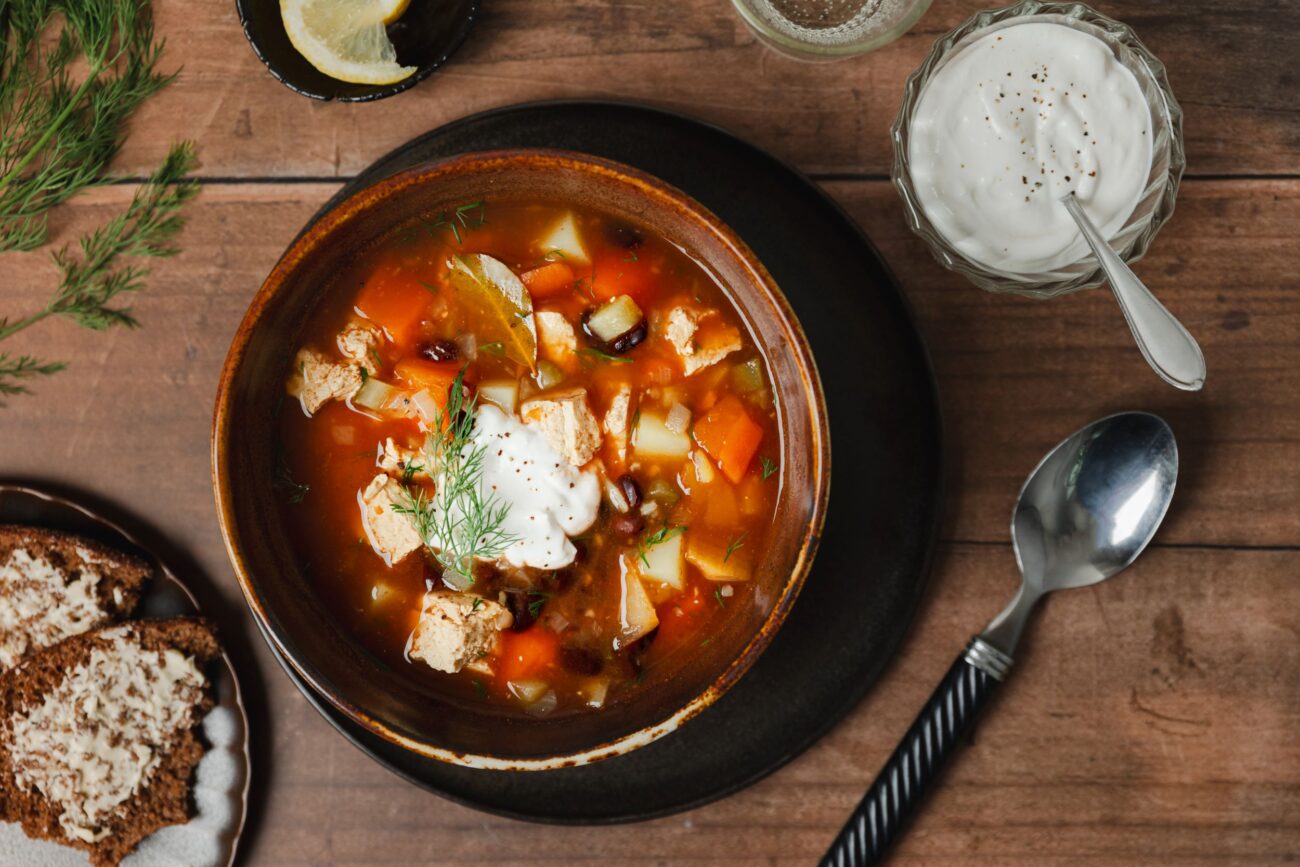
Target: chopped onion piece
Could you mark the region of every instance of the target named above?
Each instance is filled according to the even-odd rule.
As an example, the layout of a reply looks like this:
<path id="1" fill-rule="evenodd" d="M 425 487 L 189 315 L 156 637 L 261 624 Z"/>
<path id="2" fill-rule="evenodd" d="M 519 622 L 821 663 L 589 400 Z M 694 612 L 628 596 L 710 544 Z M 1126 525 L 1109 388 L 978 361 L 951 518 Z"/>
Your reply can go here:
<path id="1" fill-rule="evenodd" d="M 627 513 L 630 509 L 630 505 L 623 493 L 615 483 L 607 478 L 605 481 L 605 487 L 606 499 L 614 509 L 621 513 Z"/>
<path id="2" fill-rule="evenodd" d="M 543 620 L 546 626 L 554 632 L 558 634 L 566 630 L 571 623 L 561 613 L 548 611 Z"/>
<path id="3" fill-rule="evenodd" d="M 520 378 L 519 385 L 519 397 L 520 401 L 526 400 L 537 394 L 540 390 L 534 380 L 528 376 Z"/>
<path id="4" fill-rule="evenodd" d="M 334 442 L 341 445 L 352 445 L 355 441 L 356 428 L 351 425 L 336 425 L 331 428 L 332 437 Z"/>
<path id="5" fill-rule="evenodd" d="M 679 495 L 670 482 L 662 478 L 657 478 L 650 483 L 646 493 L 647 499 L 660 503 L 666 506 L 672 506 L 678 501 Z"/>
<path id="6" fill-rule="evenodd" d="M 553 387 L 561 383 L 565 377 L 563 370 L 553 363 L 546 360 L 540 360 L 537 365 L 536 382 L 540 389 L 545 390 Z"/>
<path id="7" fill-rule="evenodd" d="M 388 409 L 388 403 L 399 390 L 392 386 L 377 379 L 372 376 L 366 380 L 353 397 L 351 402 L 355 405 L 374 410 Z"/>
<path id="8" fill-rule="evenodd" d="M 558 702 L 558 697 L 554 690 L 548 690 L 540 699 L 528 705 L 524 708 L 525 712 L 532 716 L 539 717 L 548 715 L 554 710 Z"/>
<path id="9" fill-rule="evenodd" d="M 433 396 L 426 390 L 422 389 L 414 394 L 411 399 L 417 413 L 423 421 L 429 424 L 435 423 L 442 410 Z"/>
<path id="10" fill-rule="evenodd" d="M 731 369 L 731 379 L 733 387 L 737 392 L 744 394 L 757 391 L 764 388 L 764 379 L 761 364 L 758 358 L 754 358 L 735 366 Z"/>
<path id="11" fill-rule="evenodd" d="M 522 681 L 511 681 L 506 685 L 511 694 L 521 701 L 531 705 L 543 698 L 550 686 L 547 682 L 539 680 L 524 680 Z"/>
<path id="12" fill-rule="evenodd" d="M 702 484 L 711 484 L 714 480 L 716 475 L 712 464 L 708 456 L 704 454 L 702 450 L 697 449 L 691 453 L 694 467 L 696 479 Z"/>
<path id="13" fill-rule="evenodd" d="M 454 339 L 458 348 L 461 358 L 467 361 L 474 361 L 477 356 L 477 343 L 476 336 L 471 333 L 460 335 Z"/>
<path id="14" fill-rule="evenodd" d="M 602 708 L 605 702 L 610 684 L 609 678 L 595 678 L 584 683 L 582 687 L 582 693 L 585 697 L 587 706 L 594 708 Z"/>
<path id="15" fill-rule="evenodd" d="M 665 426 L 671 431 L 678 434 L 685 433 L 689 426 L 691 419 L 691 410 L 679 402 L 672 405 L 665 420 Z"/>

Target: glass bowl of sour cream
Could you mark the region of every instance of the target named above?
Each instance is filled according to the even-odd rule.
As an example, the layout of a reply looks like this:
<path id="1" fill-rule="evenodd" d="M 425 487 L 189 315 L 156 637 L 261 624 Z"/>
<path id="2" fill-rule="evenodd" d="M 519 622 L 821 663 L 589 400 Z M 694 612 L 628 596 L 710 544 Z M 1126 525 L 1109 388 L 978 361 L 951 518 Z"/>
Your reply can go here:
<path id="1" fill-rule="evenodd" d="M 1181 111 L 1169 87 L 1163 64 L 1147 50 L 1130 28 L 1080 3 L 1047 3 L 1026 0 L 1012 7 L 979 13 L 937 41 L 928 57 L 906 82 L 904 101 L 891 130 L 894 152 L 892 179 L 903 200 L 909 226 L 926 241 L 938 261 L 986 290 L 1050 297 L 1101 284 L 1101 270 L 1060 199 L 1071 192 L 1125 261 L 1140 259 L 1171 214 L 1185 162 Z"/>

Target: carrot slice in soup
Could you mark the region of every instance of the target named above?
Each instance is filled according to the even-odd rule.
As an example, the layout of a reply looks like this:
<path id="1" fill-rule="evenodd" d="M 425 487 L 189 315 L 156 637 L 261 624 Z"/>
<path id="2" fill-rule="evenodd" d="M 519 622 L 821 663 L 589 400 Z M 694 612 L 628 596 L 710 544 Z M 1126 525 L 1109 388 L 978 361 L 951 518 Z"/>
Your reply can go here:
<path id="1" fill-rule="evenodd" d="M 693 584 L 687 592 L 658 606 L 659 626 L 654 639 L 654 646 L 667 649 L 677 645 L 689 636 L 696 634 L 709 612 L 707 606 L 712 600 L 706 601 L 698 585 Z"/>
<path id="2" fill-rule="evenodd" d="M 540 674 L 555 664 L 558 658 L 559 637 L 539 624 L 521 632 L 503 632 L 499 674 L 506 681 L 516 681 Z"/>
<path id="3" fill-rule="evenodd" d="M 414 273 L 396 264 L 380 265 L 367 280 L 356 300 L 355 307 L 364 316 L 385 330 L 393 342 L 401 346 L 410 346 L 418 339 L 420 322 L 426 317 L 431 296 L 429 291 Z"/>
<path id="4" fill-rule="evenodd" d="M 723 473 L 732 483 L 739 483 L 743 478 L 762 440 L 763 430 L 750 416 L 739 399 L 729 394 L 720 399 L 706 414 L 695 422 L 693 432 L 696 440 L 704 450 L 718 462 Z"/>
<path id="5" fill-rule="evenodd" d="M 449 391 L 460 371 L 460 365 L 454 362 L 435 362 L 417 358 L 406 358 L 395 364 L 394 373 L 414 390 L 426 389 L 433 397 L 440 407 L 445 408 L 447 402 Z"/>
<path id="6" fill-rule="evenodd" d="M 572 268 L 564 261 L 554 261 L 522 273 L 520 277 L 534 300 L 544 299 L 564 294 L 573 290 L 575 276 Z"/>
<path id="7" fill-rule="evenodd" d="M 656 277 L 649 262 L 641 259 L 632 260 L 629 255 L 607 255 L 598 258 L 594 264 L 591 279 L 591 293 L 596 301 L 607 301 L 620 295 L 627 295 L 640 304 L 649 301 L 655 293 Z"/>

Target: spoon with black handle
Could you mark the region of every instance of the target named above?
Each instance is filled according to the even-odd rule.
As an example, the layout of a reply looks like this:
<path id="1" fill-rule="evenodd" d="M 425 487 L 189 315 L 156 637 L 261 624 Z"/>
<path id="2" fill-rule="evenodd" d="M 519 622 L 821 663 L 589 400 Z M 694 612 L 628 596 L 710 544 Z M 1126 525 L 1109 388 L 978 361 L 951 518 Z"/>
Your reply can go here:
<path id="1" fill-rule="evenodd" d="M 1040 597 L 1053 591 L 1092 585 L 1111 577 L 1130 565 L 1147 546 L 1165 515 L 1176 485 L 1178 454 L 1173 432 L 1161 418 L 1147 413 L 1128 412 L 1101 419 L 1072 434 L 1049 453 L 1028 477 L 1013 513 L 1010 536 L 1023 581 L 1014 599 L 956 660 L 821 861 L 822 867 L 863 867 L 880 863 L 999 683 L 1007 677 L 1024 626 Z"/>

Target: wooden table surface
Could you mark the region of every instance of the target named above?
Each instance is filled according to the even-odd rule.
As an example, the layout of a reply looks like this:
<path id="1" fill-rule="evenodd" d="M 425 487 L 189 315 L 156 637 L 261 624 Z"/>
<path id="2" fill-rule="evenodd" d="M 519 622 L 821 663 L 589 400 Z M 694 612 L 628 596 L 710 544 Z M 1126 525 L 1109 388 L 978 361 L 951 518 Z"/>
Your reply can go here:
<path id="1" fill-rule="evenodd" d="M 157 0 L 157 22 L 181 78 L 142 109 L 116 167 L 127 176 L 144 176 L 177 138 L 198 141 L 205 189 L 189 210 L 183 255 L 163 263 L 135 304 L 143 329 L 93 335 L 61 322 L 42 323 L 7 346 L 68 360 L 71 369 L 0 412 L 0 476 L 66 485 L 125 507 L 191 570 L 239 661 L 254 719 L 255 787 L 242 862 L 252 865 L 468 863 L 663 864 L 809 864 L 820 854 L 964 641 L 998 610 L 1017 582 L 1006 529 L 1018 484 L 1045 449 L 1087 420 L 1127 407 L 1154 410 L 1172 422 L 1182 447 L 1182 479 L 1170 516 L 1149 553 L 1122 579 L 1050 600 L 1030 632 L 1015 676 L 897 852 L 897 865 L 1171 865 L 1288 863 L 1300 856 L 1300 244 L 1299 3 L 1098 2 L 1102 10 L 1130 23 L 1165 64 L 1186 116 L 1188 171 L 1174 217 L 1137 271 L 1201 341 L 1209 364 L 1208 388 L 1196 395 L 1173 392 L 1146 369 L 1106 291 L 1043 302 L 984 294 L 936 266 L 907 228 L 888 180 L 888 134 L 904 79 L 936 38 L 979 6 L 940 0 L 908 35 L 874 55 L 830 65 L 797 64 L 761 48 L 723 0 L 485 0 L 482 21 L 450 66 L 410 92 L 374 105 L 319 104 L 296 96 L 269 77 L 244 41 L 230 0 Z M 946 422 L 949 496 L 935 571 L 909 639 L 871 696 L 815 748 L 770 778 L 727 800 L 677 816 L 632 826 L 569 830 L 503 820 L 457 806 L 403 783 L 342 740 L 293 688 L 251 626 L 216 528 L 208 459 L 210 413 L 219 367 L 248 299 L 305 219 L 350 176 L 407 138 L 471 112 L 528 99 L 610 97 L 676 109 L 734 131 L 810 173 L 859 221 L 901 279 L 934 356 Z M 53 271 L 44 256 L 1 256 L 3 315 L 35 309 L 51 290 Z M 77 198 L 53 222 L 59 243 L 124 203 L 133 187 L 119 184 Z"/>

